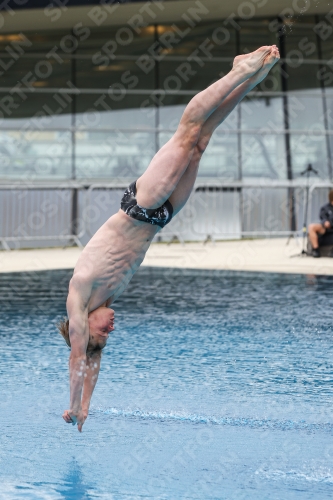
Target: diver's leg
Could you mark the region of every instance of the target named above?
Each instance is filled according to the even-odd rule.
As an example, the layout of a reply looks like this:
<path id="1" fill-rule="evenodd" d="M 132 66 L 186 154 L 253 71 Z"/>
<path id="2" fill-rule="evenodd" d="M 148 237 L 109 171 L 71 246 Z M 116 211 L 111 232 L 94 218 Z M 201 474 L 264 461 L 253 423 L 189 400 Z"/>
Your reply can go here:
<path id="1" fill-rule="evenodd" d="M 250 54 L 235 57 L 233 68 L 227 75 L 196 95 L 186 107 L 177 130 L 173 137 L 160 150 L 154 157 L 144 174 L 137 180 L 137 203 L 146 208 L 156 208 L 162 205 L 171 195 L 188 166 L 191 160 L 201 134 L 203 125 L 210 116 L 220 105 L 232 91 L 262 68 L 265 59 L 271 51 L 271 47 L 265 46 Z"/>
<path id="2" fill-rule="evenodd" d="M 276 46 L 273 46 L 270 54 L 266 58 L 263 66 L 256 74 L 240 85 L 228 95 L 222 103 L 210 116 L 203 125 L 196 147 L 188 167 L 179 181 L 174 191 L 171 195 L 169 199 L 174 209 L 174 213 L 179 212 L 186 202 L 189 197 L 195 182 L 201 157 L 208 145 L 210 139 L 214 131 L 227 117 L 244 97 L 265 78 L 272 67 L 276 64 L 279 59 L 279 52 Z"/>

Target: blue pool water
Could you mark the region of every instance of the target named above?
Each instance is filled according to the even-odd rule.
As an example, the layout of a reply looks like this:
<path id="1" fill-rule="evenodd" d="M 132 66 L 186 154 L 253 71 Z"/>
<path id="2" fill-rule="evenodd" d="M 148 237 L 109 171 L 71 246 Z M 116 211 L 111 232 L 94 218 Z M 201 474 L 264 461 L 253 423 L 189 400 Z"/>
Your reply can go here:
<path id="1" fill-rule="evenodd" d="M 157 499 L 252 500 L 327 499 L 333 496 L 333 356 L 332 337 L 333 279 L 328 277 L 285 275 L 156 271 L 142 270 L 133 279 L 127 291 L 115 304 L 116 326 L 104 354 L 100 378 L 93 398 L 91 412 L 81 434 L 61 419 L 61 414 L 68 406 L 68 350 L 54 325 L 63 316 L 69 271 L 0 275 L 0 500 L 43 499 L 49 500 L 68 499 Z"/>

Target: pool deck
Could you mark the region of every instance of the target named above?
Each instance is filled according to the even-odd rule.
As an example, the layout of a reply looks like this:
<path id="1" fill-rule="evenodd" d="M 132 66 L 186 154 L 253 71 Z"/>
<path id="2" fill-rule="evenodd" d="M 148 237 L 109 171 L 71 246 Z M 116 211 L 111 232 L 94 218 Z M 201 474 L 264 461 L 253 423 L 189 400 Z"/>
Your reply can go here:
<path id="1" fill-rule="evenodd" d="M 301 240 L 292 239 L 287 246 L 287 238 L 273 239 L 241 240 L 203 243 L 171 244 L 154 244 L 150 247 L 143 264 L 144 266 L 196 269 L 246 271 L 307 274 L 333 275 L 333 259 L 329 258 L 295 257 L 290 257 L 301 252 Z M 76 248 L 53 248 L 47 249 L 0 251 L 0 273 L 13 272 L 28 272 L 57 269 L 70 269 L 74 267 L 82 249 Z"/>

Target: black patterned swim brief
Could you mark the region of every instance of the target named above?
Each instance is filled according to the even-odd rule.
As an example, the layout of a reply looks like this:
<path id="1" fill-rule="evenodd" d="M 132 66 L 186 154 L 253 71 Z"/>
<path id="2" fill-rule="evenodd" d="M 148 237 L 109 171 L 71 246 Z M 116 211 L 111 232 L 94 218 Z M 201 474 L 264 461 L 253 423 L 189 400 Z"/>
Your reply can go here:
<path id="1" fill-rule="evenodd" d="M 135 219 L 141 221 L 160 226 L 162 228 L 171 221 L 173 212 L 173 208 L 169 200 L 168 200 L 160 207 L 152 209 L 147 209 L 137 204 L 136 195 L 136 182 L 133 182 L 126 190 L 122 198 L 121 203 L 121 208 L 126 214 Z"/>

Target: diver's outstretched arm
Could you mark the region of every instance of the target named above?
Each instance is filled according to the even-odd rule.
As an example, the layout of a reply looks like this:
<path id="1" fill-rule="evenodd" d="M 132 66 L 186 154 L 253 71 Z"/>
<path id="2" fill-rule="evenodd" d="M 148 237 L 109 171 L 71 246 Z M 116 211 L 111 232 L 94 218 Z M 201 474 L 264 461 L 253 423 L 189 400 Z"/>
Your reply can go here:
<path id="1" fill-rule="evenodd" d="M 89 410 L 91 398 L 98 379 L 100 367 L 102 353 L 99 349 L 99 351 L 95 351 L 91 354 L 87 354 L 86 367 L 86 375 L 84 381 L 82 397 L 81 405 L 83 413 L 85 418 L 87 418 Z"/>
<path id="2" fill-rule="evenodd" d="M 82 410 L 81 403 L 82 391 L 86 372 L 87 354 L 87 348 L 89 340 L 89 334 L 88 311 L 85 302 L 82 298 L 82 288 L 79 293 L 77 285 L 74 284 L 72 279 L 69 289 L 69 294 L 67 300 L 67 309 L 69 320 L 69 335 L 71 347 L 71 351 L 69 359 L 70 385 L 70 409 L 65 411 L 63 417 L 67 423 L 78 424 L 78 429 L 81 433 L 83 424 L 85 420 Z"/>

